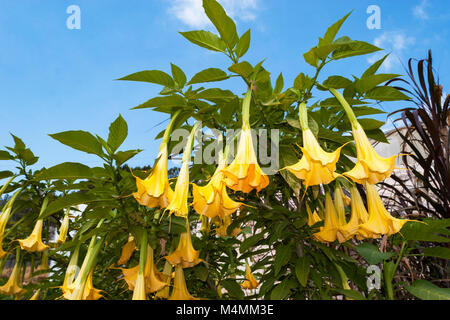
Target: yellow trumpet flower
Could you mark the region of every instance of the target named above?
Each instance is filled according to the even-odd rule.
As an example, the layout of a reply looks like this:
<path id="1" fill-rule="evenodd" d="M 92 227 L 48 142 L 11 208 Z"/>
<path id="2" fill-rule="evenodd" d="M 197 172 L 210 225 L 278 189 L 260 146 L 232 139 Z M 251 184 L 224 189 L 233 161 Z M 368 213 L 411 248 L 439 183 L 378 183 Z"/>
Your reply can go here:
<path id="1" fill-rule="evenodd" d="M 67 209 L 67 211 L 65 215 L 59 231 L 59 236 L 56 242 L 57 244 L 61 244 L 65 243 L 69 227 L 69 221 L 70 223 L 69 216 L 69 209 Z"/>
<path id="2" fill-rule="evenodd" d="M 302 129 L 303 143 L 303 147 L 300 147 L 303 153 L 302 157 L 297 163 L 285 168 L 295 175 L 298 179 L 302 180 L 306 188 L 321 184 L 328 184 L 337 178 L 339 174 L 335 173 L 336 168 L 336 164 L 339 159 L 341 150 L 345 145 L 341 146 L 333 152 L 328 152 L 324 151 L 318 142 L 313 133 L 309 128 L 307 114 L 306 105 L 302 102 L 299 106 L 300 121 Z"/>
<path id="3" fill-rule="evenodd" d="M 147 247 L 147 258 L 145 267 L 146 293 L 153 293 L 158 291 L 162 289 L 167 285 L 165 280 L 165 276 L 161 272 L 157 271 L 157 269 L 154 263 L 154 250 L 149 244 Z"/>
<path id="4" fill-rule="evenodd" d="M 269 177 L 263 173 L 258 163 L 255 151 L 254 149 L 250 125 L 250 107 L 252 91 L 250 89 L 246 94 L 243 102 L 242 115 L 243 122 L 237 152 L 235 158 L 230 165 L 223 169 L 227 186 L 233 190 L 248 193 L 254 189 L 258 192 L 269 185 Z"/>
<path id="5" fill-rule="evenodd" d="M 162 273 L 158 272 L 154 264 L 153 249 L 150 245 L 147 245 L 145 266 L 144 271 L 145 289 L 147 294 L 155 292 L 160 290 L 164 288 L 167 284 L 165 281 L 165 277 Z M 136 290 L 136 284 L 139 279 L 139 265 L 135 266 L 135 267 L 127 269 L 123 268 L 119 268 L 122 272 L 125 280 L 130 290 Z"/>
<path id="6" fill-rule="evenodd" d="M 132 235 L 130 235 L 127 242 L 122 249 L 120 258 L 119 259 L 117 262 L 117 266 L 118 265 L 126 264 L 128 262 L 136 248 L 135 239 Z"/>
<path id="7" fill-rule="evenodd" d="M 172 266 L 167 260 L 164 266 L 163 274 L 166 278 L 166 286 L 155 294 L 155 298 L 162 299 L 168 299 L 170 295 L 170 285 L 172 278 Z"/>
<path id="8" fill-rule="evenodd" d="M 29 300 L 39 300 L 39 297 L 41 289 L 36 290 L 35 292 Z"/>
<path id="9" fill-rule="evenodd" d="M 360 240 L 362 239 L 361 235 L 358 232 L 360 224 L 364 224 L 368 220 L 369 216 L 356 186 L 355 185 L 350 189 L 351 195 L 351 211 L 352 209 L 351 217 L 349 221 L 346 225 L 340 227 L 340 231 L 346 239 L 350 239 L 354 235 L 356 235 L 357 239 Z"/>
<path id="10" fill-rule="evenodd" d="M 225 216 L 233 214 L 243 203 L 236 202 L 231 199 L 227 193 L 226 184 L 224 180 L 225 176 L 222 170 L 227 166 L 222 152 L 219 153 L 219 164 L 209 183 L 204 186 L 198 186 L 193 183 L 193 207 L 198 214 L 213 218 L 217 216 L 223 220 Z"/>
<path id="11" fill-rule="evenodd" d="M 342 174 L 352 179 L 355 183 L 363 184 L 366 182 L 370 184 L 375 184 L 389 177 L 395 168 L 395 160 L 398 155 L 387 158 L 382 157 L 378 155 L 369 141 L 365 132 L 361 125 L 359 124 L 351 107 L 342 95 L 334 89 L 329 89 L 331 93 L 335 96 L 343 107 L 351 123 L 353 135 L 355 141 L 357 152 L 357 161 L 354 168 Z"/>
<path id="12" fill-rule="evenodd" d="M 29 252 L 41 252 L 47 249 L 49 246 L 44 244 L 42 241 L 42 234 L 43 220 L 39 218 L 36 223 L 34 228 L 31 234 L 28 238 L 20 240 L 18 240 L 21 248 Z"/>
<path id="13" fill-rule="evenodd" d="M 170 214 L 174 213 L 176 216 L 187 217 L 188 213 L 188 205 L 189 183 L 189 163 L 191 158 L 191 154 L 193 146 L 195 134 L 201 123 L 200 122 L 196 122 L 191 132 L 184 151 L 183 155 L 182 164 L 176 184 L 174 193 L 172 199 L 166 209 Z"/>
<path id="14" fill-rule="evenodd" d="M 104 241 L 104 236 L 99 240 L 97 242 L 97 236 L 94 235 L 91 239 L 87 252 L 82 265 L 78 274 L 69 289 L 73 289 L 70 295 L 70 300 L 96 300 L 101 297 L 100 290 L 94 289 L 92 278 L 95 265 L 95 261 L 98 254 L 103 245 Z M 104 219 L 102 219 L 97 226 L 98 229 L 103 223 Z"/>
<path id="15" fill-rule="evenodd" d="M 4 206 L 0 215 L 0 259 L 4 257 L 4 256 L 8 253 L 3 250 L 3 241 L 5 230 L 11 215 L 13 205 L 15 201 L 15 200 L 22 190 L 23 189 L 21 189 L 16 192 Z M 8 185 L 12 180 L 11 178 L 2 188 L 0 191 L 0 194 L 2 194 Z"/>
<path id="16" fill-rule="evenodd" d="M 167 207 L 171 201 L 173 196 L 173 191 L 170 186 L 168 178 L 168 145 L 173 127 L 176 119 L 180 113 L 180 110 L 172 116 L 168 126 L 165 131 L 159 150 L 156 162 L 151 172 L 147 178 L 143 180 L 136 176 L 137 192 L 133 193 L 134 198 L 142 205 L 152 208 L 159 206 L 163 208 Z"/>
<path id="17" fill-rule="evenodd" d="M 5 295 L 14 295 L 19 296 L 25 293 L 27 291 L 21 287 L 20 280 L 20 266 L 19 262 L 20 258 L 17 254 L 16 256 L 16 262 L 11 274 L 8 280 L 4 285 L 0 287 L 0 293 L 4 294 Z"/>
<path id="18" fill-rule="evenodd" d="M 172 292 L 168 300 L 201 300 L 198 298 L 196 298 L 189 294 L 185 281 L 183 268 L 180 264 L 175 267 L 175 273 L 174 284 Z"/>
<path id="19" fill-rule="evenodd" d="M 369 141 L 363 129 L 358 122 L 352 129 L 357 151 L 357 161 L 354 168 L 342 174 L 350 178 L 355 182 L 361 184 L 367 182 L 371 184 L 375 184 L 389 177 L 395 168 L 395 160 L 398 155 L 387 158 L 382 157 L 378 155 Z"/>
<path id="20" fill-rule="evenodd" d="M 306 205 L 306 208 L 308 216 L 308 226 L 310 226 L 310 227 L 323 220 L 319 217 L 319 216 L 315 210 L 314 213 L 313 213 L 308 205 Z"/>
<path id="21" fill-rule="evenodd" d="M 138 272 L 137 278 L 136 280 L 136 284 L 134 288 L 132 299 L 133 300 L 147 300 L 146 287 L 145 282 L 145 278 L 144 273 L 142 273 Z"/>
<path id="22" fill-rule="evenodd" d="M 252 273 L 250 266 L 246 263 L 246 280 L 241 284 L 242 288 L 250 290 L 256 289 L 259 285 L 259 283 L 255 278 Z"/>
<path id="23" fill-rule="evenodd" d="M 369 217 L 367 221 L 359 226 L 359 234 L 365 238 L 378 238 L 384 235 L 391 235 L 399 232 L 405 223 L 412 220 L 394 218 L 387 212 L 375 186 L 371 184 L 367 183 L 365 185 L 367 194 L 368 210 Z"/>
<path id="24" fill-rule="evenodd" d="M 69 264 L 66 271 L 64 279 L 63 284 L 61 287 L 62 292 L 65 299 L 70 299 L 71 296 L 74 288 L 74 279 L 75 281 L 77 275 L 78 267 L 79 246 L 78 246 L 73 253 L 69 262 Z"/>
<path id="25" fill-rule="evenodd" d="M 164 258 L 174 266 L 180 265 L 184 268 L 192 267 L 204 260 L 199 258 L 200 251 L 195 250 L 192 244 L 191 236 L 189 228 L 189 224 L 186 219 L 186 232 L 182 233 L 176 250 Z"/>
<path id="26" fill-rule="evenodd" d="M 169 184 L 167 166 L 168 168 L 168 150 L 167 143 L 163 142 L 161 145 L 155 165 L 148 177 L 144 181 L 138 177 L 135 177 L 137 186 L 137 192 L 133 193 L 134 198 L 142 205 L 152 208 L 159 206 L 163 208 L 167 207 L 173 196 L 173 192 Z"/>
<path id="27" fill-rule="evenodd" d="M 324 226 L 320 227 L 320 231 L 313 234 L 315 239 L 321 242 L 334 242 L 338 237 L 338 228 L 340 225 L 338 215 L 334 206 L 333 201 L 329 192 L 326 192 L 325 205 L 325 211 Z"/>

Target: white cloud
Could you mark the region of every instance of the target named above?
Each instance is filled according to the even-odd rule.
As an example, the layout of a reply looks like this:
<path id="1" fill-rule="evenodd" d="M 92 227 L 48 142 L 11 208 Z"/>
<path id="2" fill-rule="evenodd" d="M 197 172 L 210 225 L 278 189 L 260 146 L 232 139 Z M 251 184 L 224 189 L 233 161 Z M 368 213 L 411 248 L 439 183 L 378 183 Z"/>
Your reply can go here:
<path id="1" fill-rule="evenodd" d="M 187 25 L 194 28 L 203 28 L 210 26 L 210 22 L 204 11 L 202 4 L 202 0 L 169 0 L 171 4 L 168 10 L 169 13 Z M 246 21 L 251 21 L 256 19 L 256 13 L 259 0 L 218 0 L 224 8 L 228 15 L 235 19 Z"/>
<path id="2" fill-rule="evenodd" d="M 409 47 L 415 43 L 415 38 L 407 36 L 402 32 L 389 31 L 391 32 L 385 32 L 378 37 L 374 39 L 374 45 L 382 49 L 384 49 L 385 53 L 378 53 L 368 58 L 368 62 L 372 64 L 383 57 L 387 52 L 391 52 L 384 62 L 381 68 L 385 71 L 390 71 L 400 65 L 403 58 L 403 54 Z"/>
<path id="3" fill-rule="evenodd" d="M 426 7 L 428 7 L 428 0 L 422 0 L 422 2 L 413 8 L 413 13 L 415 17 L 425 20 L 429 18 L 429 17 L 426 11 Z"/>

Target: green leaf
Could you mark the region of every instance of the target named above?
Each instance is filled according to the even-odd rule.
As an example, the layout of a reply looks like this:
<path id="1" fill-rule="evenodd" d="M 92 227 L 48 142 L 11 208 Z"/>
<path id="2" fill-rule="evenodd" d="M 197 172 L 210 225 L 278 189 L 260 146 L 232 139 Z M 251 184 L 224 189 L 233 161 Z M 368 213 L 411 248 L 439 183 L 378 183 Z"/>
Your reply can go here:
<path id="1" fill-rule="evenodd" d="M 292 282 L 290 278 L 285 278 L 285 279 L 275 286 L 275 287 L 272 291 L 270 297 L 271 300 L 282 300 L 288 297 L 291 289 L 295 288 L 295 285 L 293 281 Z"/>
<path id="2" fill-rule="evenodd" d="M 244 294 L 241 287 L 235 280 L 231 279 L 227 279 L 220 282 L 221 286 L 222 286 L 227 290 L 231 297 L 237 298 L 239 299 L 243 299 L 245 295 Z"/>
<path id="3" fill-rule="evenodd" d="M 449 248 L 443 247 L 437 246 L 439 247 L 429 247 L 424 249 L 424 256 L 428 256 L 440 258 L 450 260 L 450 250 Z"/>
<path id="4" fill-rule="evenodd" d="M 171 68 L 172 76 L 175 81 L 179 89 L 183 88 L 186 83 L 187 79 L 185 73 L 179 67 L 174 64 L 171 63 Z"/>
<path id="5" fill-rule="evenodd" d="M 210 82 L 220 81 L 228 79 L 230 77 L 223 70 L 216 68 L 209 68 L 202 71 L 201 71 L 195 75 L 193 77 L 188 83 L 188 85 L 192 84 Z"/>
<path id="6" fill-rule="evenodd" d="M 418 298 L 424 300 L 450 300 L 450 288 L 441 288 L 428 281 L 424 280 L 417 280 L 411 285 L 405 285 L 405 289 L 409 291 L 413 295 Z"/>
<path id="7" fill-rule="evenodd" d="M 330 76 L 328 79 L 323 82 L 323 85 L 328 88 L 333 88 L 338 89 L 345 88 L 349 85 L 352 84 L 352 81 L 344 77 L 340 76 Z"/>
<path id="8" fill-rule="evenodd" d="M 234 21 L 228 16 L 223 8 L 217 1 L 213 0 L 203 0 L 203 5 L 206 14 L 214 25 L 218 31 L 221 37 L 228 47 L 229 49 L 233 49 L 239 39 Z"/>
<path id="9" fill-rule="evenodd" d="M 356 251 L 371 265 L 375 265 L 394 256 L 394 252 L 380 252 L 378 247 L 372 244 L 368 243 L 362 243 L 356 247 Z"/>
<path id="10" fill-rule="evenodd" d="M 275 86 L 274 91 L 275 94 L 279 94 L 282 90 L 284 86 L 284 80 L 282 74 L 281 72 L 276 81 L 276 82 Z"/>
<path id="11" fill-rule="evenodd" d="M 406 95 L 397 89 L 389 86 L 384 86 L 380 87 L 377 87 L 373 89 L 366 93 L 365 98 L 367 99 L 371 99 L 379 101 L 391 101 L 408 100 L 411 98 Z"/>
<path id="12" fill-rule="evenodd" d="M 7 151 L 1 150 L 0 151 L 0 160 L 12 160 L 13 158 L 13 156 L 9 153 Z"/>
<path id="13" fill-rule="evenodd" d="M 51 202 L 38 218 L 39 219 L 43 219 L 65 208 L 82 204 L 88 204 L 94 202 L 111 201 L 112 199 L 106 196 L 104 198 L 99 196 L 98 194 L 88 193 L 78 192 L 80 193 L 73 193 L 63 196 L 52 202 Z"/>
<path id="14" fill-rule="evenodd" d="M 364 77 L 360 79 L 355 82 L 355 86 L 356 90 L 360 93 L 364 93 L 369 91 L 376 87 L 376 86 L 394 78 L 401 76 L 397 74 L 378 74 L 376 75 L 371 75 Z"/>
<path id="15" fill-rule="evenodd" d="M 384 143 L 389 143 L 384 133 L 381 129 L 375 129 L 371 130 L 365 130 L 367 137 L 374 140 Z"/>
<path id="16" fill-rule="evenodd" d="M 304 287 L 306 287 L 309 276 L 310 268 L 310 260 L 306 257 L 299 257 L 296 264 L 295 271 L 298 280 L 300 284 Z"/>
<path id="17" fill-rule="evenodd" d="M 16 153 L 20 150 L 24 150 L 26 147 L 23 141 L 18 137 L 13 134 L 10 135 L 13 137 L 15 143 L 14 150 Z"/>
<path id="18" fill-rule="evenodd" d="M 244 77 L 244 78 L 248 78 L 252 73 L 253 72 L 253 68 L 250 63 L 246 62 L 248 61 L 244 61 L 239 63 L 238 63 L 231 66 L 227 69 L 230 71 L 240 75 Z"/>
<path id="19" fill-rule="evenodd" d="M 236 54 L 238 58 L 239 58 L 245 55 L 245 54 L 248 50 L 250 45 L 251 36 L 250 31 L 250 29 L 242 35 L 238 42 L 234 51 Z"/>
<path id="20" fill-rule="evenodd" d="M 318 62 L 319 60 L 315 52 L 314 48 L 313 48 L 307 52 L 303 55 L 305 62 L 306 62 L 312 66 L 316 68 L 318 67 Z"/>
<path id="21" fill-rule="evenodd" d="M 296 155 L 296 154 L 291 145 L 287 146 L 288 145 L 280 145 L 280 165 L 282 169 L 290 165 L 297 163 L 299 160 Z M 298 195 L 301 187 L 301 183 L 299 179 L 293 174 L 289 170 L 283 169 L 285 170 L 280 170 L 280 173 L 283 178 L 288 184 L 293 191 Z"/>
<path id="22" fill-rule="evenodd" d="M 337 289 L 332 289 L 335 291 L 346 296 L 346 297 L 351 299 L 354 300 L 367 300 L 360 292 L 353 290 L 343 289 L 335 288 Z"/>
<path id="23" fill-rule="evenodd" d="M 342 44 L 333 52 L 332 57 L 335 60 L 341 59 L 354 56 L 363 55 L 371 53 L 382 50 L 382 49 L 368 43 L 361 41 L 351 41 L 344 44 Z"/>
<path id="24" fill-rule="evenodd" d="M 319 42 L 319 46 L 330 44 L 333 42 L 336 36 L 342 25 L 348 17 L 352 12 L 349 12 L 349 13 L 328 28 L 323 38 Z"/>
<path id="25" fill-rule="evenodd" d="M 424 241 L 437 242 L 450 242 L 450 238 L 445 236 L 449 234 L 450 219 L 435 220 L 433 219 L 424 219 L 422 223 L 412 221 L 405 224 L 401 230 L 399 234 L 405 238 L 403 239 L 410 240 Z"/>
<path id="26" fill-rule="evenodd" d="M 389 55 L 390 54 L 387 54 L 381 59 L 377 61 L 368 68 L 363 74 L 361 78 L 364 78 L 371 75 L 374 75 L 378 70 L 382 64 Z"/>
<path id="27" fill-rule="evenodd" d="M 65 162 L 49 168 L 48 169 L 44 169 L 36 175 L 36 179 L 40 180 L 63 179 L 91 179 L 95 178 L 95 175 L 91 168 L 82 164 L 78 163 L 69 162 Z"/>
<path id="28" fill-rule="evenodd" d="M 274 262 L 274 271 L 276 276 L 280 271 L 282 267 L 288 263 L 291 257 L 292 253 L 292 249 L 290 245 L 285 245 L 277 248 L 277 249 Z"/>
<path id="29" fill-rule="evenodd" d="M 360 123 L 364 130 L 373 130 L 378 129 L 384 125 L 385 123 L 385 122 L 374 119 L 370 119 L 365 118 L 361 119 L 358 119 L 359 124 Z"/>
<path id="30" fill-rule="evenodd" d="M 126 122 L 120 114 L 117 119 L 112 123 L 111 124 L 109 128 L 109 133 L 107 143 L 113 153 L 120 147 L 125 140 L 128 135 L 128 126 Z"/>
<path id="31" fill-rule="evenodd" d="M 369 115 L 380 114 L 387 113 L 384 111 L 376 108 L 365 106 L 356 106 L 352 108 L 356 116 L 357 117 Z"/>
<path id="32" fill-rule="evenodd" d="M 143 109 L 147 108 L 166 107 L 180 107 L 185 106 L 186 102 L 184 98 L 178 95 L 172 95 L 168 96 L 158 97 L 153 98 L 142 104 L 131 109 Z"/>
<path id="33" fill-rule="evenodd" d="M 229 90 L 224 90 L 216 88 L 211 88 L 213 89 L 207 89 L 202 91 L 198 93 L 193 96 L 193 99 L 203 99 L 211 101 L 220 100 L 230 100 L 235 98 L 235 95 Z"/>
<path id="34" fill-rule="evenodd" d="M 67 131 L 63 132 L 49 135 L 49 136 L 58 141 L 70 147 L 80 151 L 101 156 L 103 155 L 102 146 L 100 142 L 91 134 L 89 132 L 81 131 Z"/>
<path id="35" fill-rule="evenodd" d="M 133 150 L 121 151 L 117 152 L 113 157 L 116 161 L 118 166 L 120 166 L 127 161 L 135 156 L 143 150 L 137 149 L 137 150 Z"/>
<path id="36" fill-rule="evenodd" d="M 181 32 L 179 33 L 191 42 L 197 45 L 210 50 L 220 52 L 226 52 L 226 46 L 223 40 L 216 35 L 208 31 L 201 30 L 197 31 Z"/>
<path id="37" fill-rule="evenodd" d="M 264 232 L 259 232 L 261 233 L 258 233 L 245 239 L 240 245 L 240 252 L 245 252 L 250 248 L 256 245 L 258 242 L 259 241 L 264 238 Z"/>
<path id="38" fill-rule="evenodd" d="M 158 70 L 146 70 L 148 71 L 143 71 L 135 73 L 119 79 L 118 80 L 136 81 L 152 83 L 161 85 L 172 88 L 174 87 L 174 80 L 166 73 L 162 71 Z"/>
<path id="39" fill-rule="evenodd" d="M 6 178 L 11 177 L 15 174 L 13 172 L 9 171 L 0 171 L 0 180 Z"/>

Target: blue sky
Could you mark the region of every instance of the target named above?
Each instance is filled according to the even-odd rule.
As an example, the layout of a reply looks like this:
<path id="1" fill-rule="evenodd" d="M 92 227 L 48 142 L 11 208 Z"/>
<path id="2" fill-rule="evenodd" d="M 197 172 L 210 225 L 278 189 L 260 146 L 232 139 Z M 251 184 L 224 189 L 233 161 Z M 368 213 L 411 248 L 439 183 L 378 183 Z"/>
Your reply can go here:
<path id="1" fill-rule="evenodd" d="M 206 50 L 189 43 L 177 32 L 201 29 L 213 30 L 202 11 L 200 0 L 5 0 L 0 2 L 0 98 L 1 121 L 0 130 L 0 147 L 13 144 L 10 132 L 22 138 L 40 158 L 36 167 L 50 166 L 67 161 L 78 161 L 94 167 L 102 162 L 95 157 L 73 150 L 50 138 L 48 134 L 69 130 L 85 130 L 106 137 L 110 123 L 121 113 L 129 124 L 129 136 L 121 150 L 139 148 L 146 150 L 130 161 L 130 165 L 152 164 L 159 144 L 154 138 L 164 125 L 155 126 L 168 117 L 149 110 L 129 110 L 133 107 L 158 94 L 160 88 L 156 85 L 113 80 L 141 70 L 159 69 L 170 73 L 170 62 L 182 68 L 189 77 L 208 67 L 228 68 L 227 57 Z M 303 60 L 302 54 L 315 45 L 328 26 L 351 10 L 355 10 L 341 29 L 340 34 L 379 45 L 392 54 L 383 71 L 404 74 L 403 66 L 409 57 L 424 58 L 429 47 L 433 50 L 436 69 L 445 88 L 450 81 L 448 72 L 450 60 L 449 27 L 450 13 L 447 0 L 370 1 L 354 0 L 339 1 L 329 0 L 304 1 L 300 0 L 220 0 L 235 20 L 240 34 L 252 28 L 252 46 L 245 59 L 254 64 L 266 58 L 265 67 L 272 72 L 273 82 L 282 71 L 286 85 L 290 85 L 299 72 L 314 72 Z M 372 56 L 339 61 L 326 68 L 324 75 L 340 74 L 345 76 L 360 75 L 376 57 Z M 71 5 L 78 5 L 81 10 L 81 30 L 68 30 L 66 8 Z M 381 12 L 381 29 L 369 30 L 366 25 L 368 5 L 379 5 Z M 242 84 L 233 80 L 218 84 L 224 88 L 244 91 Z M 0 161 L 0 170 L 12 170 L 13 163 Z"/>

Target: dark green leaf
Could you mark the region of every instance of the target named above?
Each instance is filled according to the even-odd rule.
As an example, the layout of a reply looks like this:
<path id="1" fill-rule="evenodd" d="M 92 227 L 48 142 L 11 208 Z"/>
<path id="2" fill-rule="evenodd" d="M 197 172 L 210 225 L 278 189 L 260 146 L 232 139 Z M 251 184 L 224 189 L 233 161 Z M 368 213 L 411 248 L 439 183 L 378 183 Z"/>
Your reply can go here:
<path id="1" fill-rule="evenodd" d="M 179 88 L 183 88 L 186 83 L 187 79 L 185 73 L 177 66 L 171 63 L 171 68 L 172 76 L 176 83 L 178 87 Z"/>
<path id="2" fill-rule="evenodd" d="M 274 92 L 275 94 L 279 94 L 282 90 L 284 86 L 284 80 L 281 72 L 276 81 L 276 86 L 275 84 Z"/>
<path id="3" fill-rule="evenodd" d="M 328 88 L 333 88 L 338 89 L 345 88 L 349 85 L 352 84 L 352 81 L 344 77 L 340 76 L 330 76 L 328 79 L 323 82 L 323 85 Z"/>
<path id="4" fill-rule="evenodd" d="M 184 98 L 178 95 L 172 95 L 168 96 L 158 97 L 153 98 L 142 104 L 131 109 L 143 109 L 147 108 L 166 107 L 181 107 L 185 105 L 186 103 Z"/>
<path id="5" fill-rule="evenodd" d="M 128 126 L 126 122 L 120 114 L 117 119 L 112 123 L 111 124 L 109 128 L 109 133 L 107 143 L 113 153 L 120 147 L 125 140 L 128 134 Z"/>
<path id="6" fill-rule="evenodd" d="M 328 28 L 323 38 L 319 42 L 319 46 L 330 44 L 333 42 L 336 36 L 342 25 L 351 13 L 350 11 L 349 13 Z"/>
<path id="7" fill-rule="evenodd" d="M 223 280 L 220 284 L 227 290 L 231 297 L 242 299 L 244 298 L 244 293 L 242 290 L 241 286 L 234 280 L 230 279 L 225 279 L 227 280 Z"/>
<path id="8" fill-rule="evenodd" d="M 223 40 L 216 35 L 208 31 L 199 30 L 201 31 L 180 32 L 186 39 L 195 44 L 202 47 L 213 51 L 222 52 L 226 52 L 226 46 Z"/>
<path id="9" fill-rule="evenodd" d="M 161 85 L 172 88 L 174 87 L 174 80 L 166 73 L 162 71 L 158 70 L 146 70 L 148 71 L 143 71 L 135 73 L 119 79 L 118 80 L 136 81 L 152 83 Z"/>
<path id="10" fill-rule="evenodd" d="M 221 81 L 229 78 L 229 77 L 223 70 L 216 68 L 210 68 L 202 71 L 196 74 L 188 83 L 188 85 L 192 84 L 210 82 Z"/>
<path id="11" fill-rule="evenodd" d="M 237 44 L 235 49 L 234 50 L 238 58 L 242 57 L 248 51 L 250 44 L 251 37 L 250 33 L 250 29 L 242 35 Z"/>
<path id="12" fill-rule="evenodd" d="M 133 150 L 121 151 L 117 152 L 114 156 L 114 158 L 116 161 L 118 166 L 120 166 L 127 161 L 135 156 L 143 150 Z"/>
<path id="13" fill-rule="evenodd" d="M 418 298 L 424 300 L 450 300 L 450 288 L 441 288 L 428 281 L 424 280 L 417 280 L 411 285 L 405 285 L 406 290 L 407 290 L 412 294 Z"/>
<path id="14" fill-rule="evenodd" d="M 368 243 L 362 243 L 356 247 L 357 252 L 371 265 L 375 265 L 394 256 L 394 252 L 380 252 L 379 248 L 376 246 L 372 244 Z"/>
<path id="15" fill-rule="evenodd" d="M 228 90 L 224 90 L 216 88 L 211 88 L 213 89 L 207 89 L 200 92 L 195 95 L 194 95 L 193 99 L 203 99 L 213 101 L 213 102 L 218 99 L 221 100 L 230 100 L 234 98 L 235 98 L 235 96 L 232 92 Z"/>
<path id="16" fill-rule="evenodd" d="M 368 68 L 363 74 L 361 78 L 362 78 L 375 74 L 385 60 L 389 55 L 390 54 L 387 54 L 381 59 L 377 61 Z"/>
<path id="17" fill-rule="evenodd" d="M 15 174 L 13 172 L 9 171 L 0 171 L 0 180 L 6 178 L 11 177 Z"/>
<path id="18" fill-rule="evenodd" d="M 69 162 L 65 162 L 49 168 L 47 169 L 43 169 L 40 173 L 36 175 L 36 179 L 40 180 L 63 179 L 90 179 L 95 178 L 95 175 L 91 168 L 82 164 L 78 163 Z"/>
<path id="19" fill-rule="evenodd" d="M 43 219 L 65 208 L 82 204 L 88 204 L 93 202 L 108 201 L 113 200 L 109 197 L 105 196 L 105 198 L 100 197 L 96 194 L 90 193 L 83 193 L 74 193 L 63 196 L 54 201 L 50 203 L 46 209 L 39 217 L 39 219 Z"/>
<path id="20" fill-rule="evenodd" d="M 450 260 L 450 250 L 449 248 L 443 247 L 437 246 L 439 247 L 429 247 L 424 249 L 424 256 L 428 256 L 440 258 Z"/>
<path id="21" fill-rule="evenodd" d="M 228 16 L 223 8 L 217 1 L 213 0 L 203 0 L 203 5 L 206 14 L 214 25 L 218 31 L 221 37 L 228 47 L 230 49 L 234 48 L 239 38 L 236 30 L 236 26 L 233 20 Z"/>
<path id="22" fill-rule="evenodd" d="M 300 284 L 304 287 L 306 287 L 309 276 L 310 268 L 310 260 L 306 257 L 299 257 L 296 264 L 295 272 L 298 280 Z"/>
<path id="23" fill-rule="evenodd" d="M 292 253 L 292 249 L 290 245 L 286 245 L 278 247 L 276 253 L 274 263 L 274 270 L 276 275 L 280 272 L 281 268 L 288 263 L 291 257 Z"/>
<path id="24" fill-rule="evenodd" d="M 68 131 L 54 134 L 49 134 L 52 138 L 70 147 L 87 153 L 99 155 L 99 156 L 103 155 L 102 146 L 100 142 L 91 134 L 89 132 L 81 131 Z"/>
<path id="25" fill-rule="evenodd" d="M 381 87 L 377 87 L 369 91 L 365 96 L 366 99 L 371 99 L 379 101 L 392 101 L 407 100 L 411 98 L 409 97 L 397 89 L 394 88 L 389 86 L 383 86 Z"/>
<path id="26" fill-rule="evenodd" d="M 332 57 L 335 60 L 341 59 L 354 56 L 363 55 L 371 53 L 378 51 L 382 49 L 368 43 L 361 41 L 351 41 L 341 45 L 333 52 Z"/>
<path id="27" fill-rule="evenodd" d="M 245 78 L 248 78 L 251 74 L 253 72 L 253 68 L 250 63 L 246 62 L 248 61 L 245 61 L 235 64 L 228 68 L 229 71 L 233 72 L 242 76 Z"/>
<path id="28" fill-rule="evenodd" d="M 6 151 L 2 150 L 0 150 L 0 160 L 9 160 L 13 159 L 13 156 Z"/>
<path id="29" fill-rule="evenodd" d="M 401 76 L 397 74 L 378 74 L 376 75 L 370 75 L 360 79 L 355 82 L 355 86 L 356 90 L 360 93 L 364 93 L 369 91 L 376 87 L 376 86 L 394 78 Z"/>

